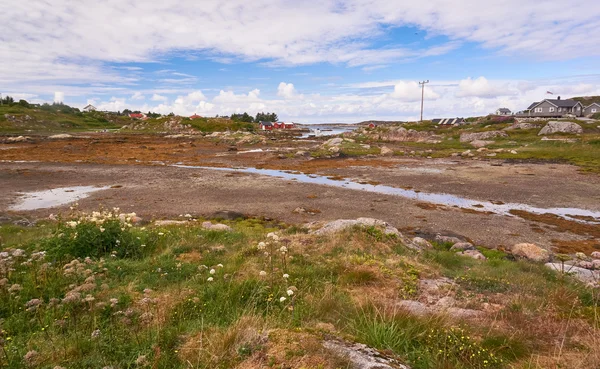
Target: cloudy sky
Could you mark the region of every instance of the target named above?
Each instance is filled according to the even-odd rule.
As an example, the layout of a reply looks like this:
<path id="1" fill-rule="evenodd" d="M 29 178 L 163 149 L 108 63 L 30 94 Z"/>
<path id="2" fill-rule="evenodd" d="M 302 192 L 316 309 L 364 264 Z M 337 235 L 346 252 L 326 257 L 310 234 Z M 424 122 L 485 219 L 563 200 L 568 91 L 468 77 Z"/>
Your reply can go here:
<path id="1" fill-rule="evenodd" d="M 382 0 L 190 0 L 77 0 L 43 0 L 21 1 L 10 0 L 0 13 L 0 93 L 37 102 L 63 101 L 78 108 L 90 103 L 103 110 L 137 109 L 164 113 L 213 115 L 240 112 L 276 111 L 283 120 L 308 123 L 323 122 L 354 122 L 369 119 L 409 120 L 419 117 L 420 89 L 417 81 L 430 80 L 425 91 L 425 118 L 483 115 L 503 106 L 520 111 L 534 101 L 548 97 L 546 90 L 562 96 L 600 95 L 600 7 L 596 0 L 486 0 L 436 0 L 405 2 Z"/>

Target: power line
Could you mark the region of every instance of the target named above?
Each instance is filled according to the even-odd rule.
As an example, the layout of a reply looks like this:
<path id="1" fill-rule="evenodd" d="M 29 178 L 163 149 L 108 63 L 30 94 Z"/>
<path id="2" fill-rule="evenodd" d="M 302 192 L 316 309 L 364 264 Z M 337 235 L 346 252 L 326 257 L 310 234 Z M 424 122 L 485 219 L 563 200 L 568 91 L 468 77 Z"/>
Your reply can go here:
<path id="1" fill-rule="evenodd" d="M 421 109 L 421 113 L 420 120 L 422 123 L 423 119 L 423 112 L 424 96 L 424 92 L 425 84 L 429 83 L 431 81 L 427 80 L 426 81 L 420 82 L 419 81 L 419 85 L 421 85 L 422 89 Z"/>

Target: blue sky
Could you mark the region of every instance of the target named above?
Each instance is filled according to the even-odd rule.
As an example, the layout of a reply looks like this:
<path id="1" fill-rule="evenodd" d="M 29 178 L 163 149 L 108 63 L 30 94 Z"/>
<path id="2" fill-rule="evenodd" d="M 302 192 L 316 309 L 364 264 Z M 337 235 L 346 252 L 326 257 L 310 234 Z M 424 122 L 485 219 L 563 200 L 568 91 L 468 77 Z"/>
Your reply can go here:
<path id="1" fill-rule="evenodd" d="M 507 0 L 432 0 L 423 3 L 405 4 L 381 0 L 309 0 L 298 2 L 287 0 L 168 1 L 144 0 L 71 1 L 57 0 L 50 4 L 37 0 L 25 3 L 15 1 L 0 13 L 0 62 L 8 68 L 0 68 L 0 93 L 39 102 L 60 101 L 83 108 L 88 102 L 103 110 L 137 109 L 185 115 L 197 114 L 211 116 L 241 112 L 276 111 L 283 120 L 308 123 L 327 122 L 354 122 L 369 119 L 411 120 L 419 117 L 420 93 L 417 81 L 430 80 L 425 92 L 425 117 L 483 115 L 502 107 L 521 111 L 532 101 L 547 98 L 546 90 L 562 96 L 600 95 L 600 40 L 596 35 L 600 25 L 600 8 L 594 0 L 557 1 Z"/>

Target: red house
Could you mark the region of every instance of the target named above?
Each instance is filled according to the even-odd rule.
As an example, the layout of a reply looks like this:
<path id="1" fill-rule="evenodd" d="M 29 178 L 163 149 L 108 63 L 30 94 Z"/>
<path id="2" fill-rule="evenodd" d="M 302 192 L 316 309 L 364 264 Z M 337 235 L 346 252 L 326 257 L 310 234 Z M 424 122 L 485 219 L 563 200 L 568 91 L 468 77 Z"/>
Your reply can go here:
<path id="1" fill-rule="evenodd" d="M 284 127 L 282 128 L 287 129 L 293 129 L 295 127 L 294 124 L 295 123 L 283 123 Z"/>
<path id="2" fill-rule="evenodd" d="M 190 119 L 196 119 L 201 118 L 203 117 L 196 114 L 195 114 L 191 116 L 190 115 Z"/>
<path id="3" fill-rule="evenodd" d="M 146 115 L 142 113 L 131 113 L 130 112 L 129 117 L 136 119 L 145 119 L 146 117 Z"/>
<path id="4" fill-rule="evenodd" d="M 374 128 L 378 126 L 374 123 L 370 123 L 368 127 L 370 128 Z"/>
<path id="5" fill-rule="evenodd" d="M 272 122 L 259 122 L 259 128 L 262 130 L 273 130 L 274 125 L 273 124 Z"/>

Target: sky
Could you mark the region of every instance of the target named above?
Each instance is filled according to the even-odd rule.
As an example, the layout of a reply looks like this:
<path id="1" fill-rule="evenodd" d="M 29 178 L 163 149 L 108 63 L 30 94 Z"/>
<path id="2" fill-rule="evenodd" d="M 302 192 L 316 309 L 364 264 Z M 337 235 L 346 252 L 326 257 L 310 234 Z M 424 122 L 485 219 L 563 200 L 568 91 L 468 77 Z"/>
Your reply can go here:
<path id="1" fill-rule="evenodd" d="M 429 81 L 424 90 L 424 118 L 482 116 L 504 106 L 516 112 L 543 98 L 600 95 L 600 3 L 596 0 L 486 0 L 434 0 L 407 2 L 384 0 L 200 0 L 77 0 L 41 0 L 23 1 L 7 0 L 0 13 L 0 93 L 34 102 L 61 102 L 81 108 L 90 103 L 101 110 L 120 111 L 125 108 L 166 114 L 214 116 L 238 113 L 277 112 L 281 120 L 303 123 L 356 122 L 367 120 L 418 120 L 422 94 L 418 81 Z"/>

